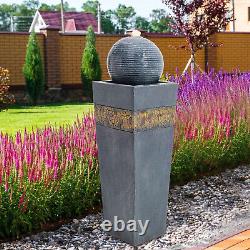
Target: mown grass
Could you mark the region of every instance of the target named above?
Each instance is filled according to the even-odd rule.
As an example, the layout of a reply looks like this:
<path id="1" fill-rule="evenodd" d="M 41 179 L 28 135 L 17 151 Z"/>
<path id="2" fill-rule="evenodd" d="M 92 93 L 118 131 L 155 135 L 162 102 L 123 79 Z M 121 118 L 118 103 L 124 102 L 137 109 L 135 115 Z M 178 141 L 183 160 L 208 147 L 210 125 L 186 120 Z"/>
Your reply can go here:
<path id="1" fill-rule="evenodd" d="M 0 112 L 0 132 L 8 133 L 10 135 L 14 135 L 18 131 L 24 131 L 25 127 L 29 131 L 36 128 L 43 128 L 47 124 L 58 126 L 62 125 L 71 124 L 75 121 L 77 116 L 82 117 L 83 113 L 87 113 L 93 110 L 93 104 L 89 103 L 73 103 L 71 104 L 54 104 L 43 106 L 15 106 L 11 107 L 6 111 Z"/>

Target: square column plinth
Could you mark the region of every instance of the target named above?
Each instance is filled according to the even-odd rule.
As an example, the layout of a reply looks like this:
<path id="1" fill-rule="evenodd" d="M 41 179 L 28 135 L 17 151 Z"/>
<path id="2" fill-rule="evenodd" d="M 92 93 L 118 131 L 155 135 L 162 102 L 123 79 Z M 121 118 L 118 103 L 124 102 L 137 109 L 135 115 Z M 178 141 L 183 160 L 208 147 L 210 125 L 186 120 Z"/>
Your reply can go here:
<path id="1" fill-rule="evenodd" d="M 100 82 L 93 82 L 93 89 L 97 135 L 97 140 L 99 155 L 100 170 L 104 220 L 108 220 L 113 224 L 110 234 L 134 246 L 140 245 L 164 234 L 166 230 L 166 216 L 170 177 L 170 173 L 173 143 L 173 126 L 175 118 L 175 110 L 178 85 L 174 83 L 160 83 L 153 85 L 142 85 L 132 86 L 98 81 Z M 126 224 L 133 219 L 137 224 L 137 231 L 131 231 L 131 228 L 126 228 L 122 231 L 115 230 L 114 226 L 115 220 L 122 220 Z M 140 223 L 145 226 L 148 220 L 147 230 L 142 234 Z"/>

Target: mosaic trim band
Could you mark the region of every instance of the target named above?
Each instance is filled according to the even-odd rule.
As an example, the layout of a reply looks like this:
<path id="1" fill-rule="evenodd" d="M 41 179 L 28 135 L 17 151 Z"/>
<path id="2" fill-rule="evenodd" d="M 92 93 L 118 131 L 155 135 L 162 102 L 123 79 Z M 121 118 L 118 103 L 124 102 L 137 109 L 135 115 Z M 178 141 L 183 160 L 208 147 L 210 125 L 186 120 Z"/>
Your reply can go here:
<path id="1" fill-rule="evenodd" d="M 95 115 L 96 123 L 100 125 L 130 132 L 150 129 L 158 127 L 164 127 L 173 126 L 175 119 L 175 106 L 167 107 L 163 107 L 151 109 L 144 111 L 140 111 L 134 112 L 129 110 L 125 110 L 111 107 L 99 105 L 95 105 Z"/>

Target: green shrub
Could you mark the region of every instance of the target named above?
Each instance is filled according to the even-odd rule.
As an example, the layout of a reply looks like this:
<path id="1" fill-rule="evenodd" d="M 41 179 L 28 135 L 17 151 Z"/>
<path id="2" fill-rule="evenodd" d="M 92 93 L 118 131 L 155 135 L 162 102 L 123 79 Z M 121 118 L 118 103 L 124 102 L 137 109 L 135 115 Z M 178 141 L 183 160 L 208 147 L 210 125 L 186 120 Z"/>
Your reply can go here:
<path id="1" fill-rule="evenodd" d="M 174 185 L 179 184 L 183 184 L 191 180 L 198 179 L 205 175 L 209 175 L 216 174 L 228 168 L 238 167 L 241 164 L 250 164 L 250 132 L 246 124 L 243 123 L 237 130 L 233 136 L 229 138 L 225 138 L 218 142 L 216 138 L 205 140 L 197 139 L 199 140 L 187 140 L 183 137 L 174 151 L 171 173 L 171 183 Z"/>
<path id="2" fill-rule="evenodd" d="M 26 54 L 25 63 L 23 69 L 23 73 L 25 78 L 26 84 L 26 88 L 32 104 L 36 105 L 39 98 L 43 93 L 44 91 L 44 69 L 40 50 L 38 42 L 36 36 L 35 32 L 32 32 L 30 35 L 27 47 Z"/>
<path id="3" fill-rule="evenodd" d="M 14 97 L 8 92 L 9 88 L 10 79 L 9 78 L 9 74 L 8 70 L 0 67 L 0 111 L 6 109 L 8 105 L 13 103 L 14 101 Z"/>
<path id="4" fill-rule="evenodd" d="M 93 29 L 91 25 L 90 27 L 89 25 L 88 30 L 86 37 L 86 45 L 83 53 L 81 67 L 81 77 L 83 85 L 83 89 L 84 95 L 88 97 L 91 101 L 93 100 L 92 83 L 93 80 L 101 80 L 101 68 L 98 54 L 96 50 L 95 43 L 95 34 Z"/>

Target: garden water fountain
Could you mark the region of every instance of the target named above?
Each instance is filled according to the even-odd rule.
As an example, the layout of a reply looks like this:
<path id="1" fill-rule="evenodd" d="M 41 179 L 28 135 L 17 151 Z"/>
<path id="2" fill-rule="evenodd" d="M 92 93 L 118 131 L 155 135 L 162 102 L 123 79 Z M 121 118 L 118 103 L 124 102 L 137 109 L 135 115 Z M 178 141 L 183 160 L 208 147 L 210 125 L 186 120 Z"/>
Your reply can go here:
<path id="1" fill-rule="evenodd" d="M 111 81 L 99 81 L 93 82 L 93 88 L 97 134 L 97 142 L 99 150 L 99 157 L 104 221 L 111 225 L 110 230 L 111 235 L 135 246 L 139 245 L 158 237 L 166 232 L 166 214 L 170 176 L 171 161 L 173 144 L 173 128 L 178 85 L 173 83 L 159 81 L 164 68 L 163 57 L 158 47 L 152 42 L 137 35 L 123 38 L 113 45 L 109 53 L 107 61 Z M 128 226 L 123 229 L 113 227 L 117 220 Z M 140 225 L 146 225 L 145 232 L 141 231 Z"/>

